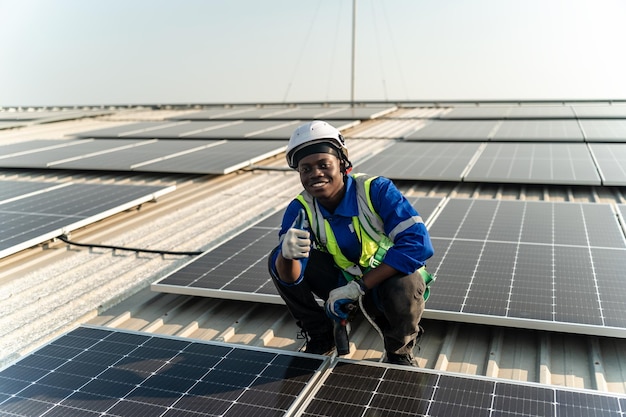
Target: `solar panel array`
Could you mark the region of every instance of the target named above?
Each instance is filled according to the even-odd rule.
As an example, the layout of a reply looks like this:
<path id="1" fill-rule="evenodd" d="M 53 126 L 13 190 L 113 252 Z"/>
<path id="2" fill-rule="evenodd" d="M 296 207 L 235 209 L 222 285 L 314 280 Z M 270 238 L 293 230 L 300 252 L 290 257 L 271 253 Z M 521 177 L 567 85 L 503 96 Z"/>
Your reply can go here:
<path id="1" fill-rule="evenodd" d="M 450 199 L 443 207 L 429 229 L 436 253 L 428 263 L 429 271 L 445 279 L 437 280 L 427 306 L 427 313 L 429 317 L 520 327 L 537 328 L 586 334 L 626 337 L 626 288 L 623 284 L 622 272 L 626 266 L 626 239 L 611 205 L 587 203 L 458 199 Z"/>
<path id="2" fill-rule="evenodd" d="M 0 181 L 0 258 L 13 254 L 117 213 L 151 200 L 160 195 L 173 191 L 174 187 L 139 186 L 100 184 Z"/>
<path id="3" fill-rule="evenodd" d="M 281 107 L 273 106 L 260 108 L 251 106 L 246 107 L 220 108 L 214 108 L 177 116 L 169 118 L 173 120 L 244 120 L 257 119 L 280 120 L 312 120 L 316 119 L 325 120 L 366 120 L 381 117 L 395 110 L 395 106 L 388 105 L 376 106 L 358 106 L 354 107 L 347 105 L 342 106 L 297 106 Z"/>
<path id="4" fill-rule="evenodd" d="M 5 415 L 36 417 L 41 416 L 219 416 L 284 416 L 291 412 L 319 375 L 319 369 L 327 362 L 327 358 L 309 356 L 211 343 L 94 328 L 81 327 L 63 336 L 0 372 L 0 414 Z"/>
<path id="5" fill-rule="evenodd" d="M 594 142 L 626 142 L 626 120 L 617 119 L 605 120 L 600 119 L 596 120 L 479 120 L 432 120 L 421 128 L 406 135 L 403 140 L 412 141 L 490 141 L 494 142 L 517 141 L 523 141 Z"/>
<path id="6" fill-rule="evenodd" d="M 489 119 L 592 119 L 626 118 L 626 105 L 621 104 L 605 105 L 601 104 L 587 105 L 583 104 L 571 105 L 530 105 L 526 104 L 513 106 L 501 104 L 501 105 L 458 106 L 440 116 L 441 119 L 450 120 Z"/>
<path id="7" fill-rule="evenodd" d="M 76 136 L 83 138 L 113 138 L 136 139 L 238 139 L 272 139 L 285 141 L 302 121 L 244 120 L 234 121 L 175 121 L 141 122 L 78 133 Z M 348 121 L 338 125 L 338 128 L 345 128 L 355 123 L 354 121 Z"/>
<path id="8" fill-rule="evenodd" d="M 465 417 L 502 416 L 564 417 L 568 416 L 600 416 L 623 417 L 626 412 L 626 399 L 622 396 L 601 394 L 585 391 L 577 391 L 543 386 L 538 384 L 526 384 L 422 370 L 397 369 L 368 363 L 357 363 L 340 360 L 317 386 L 313 396 L 302 413 L 296 415 L 304 417 L 339 416 L 419 416 L 440 417 L 461 416 Z"/>
<path id="9" fill-rule="evenodd" d="M 269 253 L 277 246 L 282 215 L 282 211 L 270 216 L 217 247 L 203 254 L 152 285 L 152 289 L 161 292 L 272 303 L 282 303 L 270 278 L 267 267 Z M 426 222 L 443 199 L 431 197 L 416 197 L 408 199 L 418 210 Z"/>
<path id="10" fill-rule="evenodd" d="M 464 167 L 469 174 L 460 179 L 467 181 L 492 182 L 514 182 L 579 185 L 626 185 L 626 173 L 623 162 L 623 148 L 626 144 L 626 105 L 588 105 L 572 106 L 538 105 L 508 106 L 458 107 L 405 136 L 403 140 L 411 142 L 420 141 L 420 146 L 433 146 L 430 142 L 443 143 L 482 142 L 481 151 L 473 155 L 472 163 Z M 416 146 L 410 149 L 404 145 L 396 149 L 397 144 L 393 144 L 376 157 L 385 159 L 388 163 L 377 166 L 381 175 L 401 179 L 429 180 L 421 170 L 422 163 L 417 161 L 421 155 L 421 149 Z M 399 173 L 393 163 L 400 155 L 403 161 L 413 156 L 416 168 Z M 360 168 L 369 171 L 372 161 L 364 161 Z M 456 164 L 462 164 L 462 158 Z"/>
<path id="11" fill-rule="evenodd" d="M 123 141 L 112 139 L 59 140 L 39 140 L 10 145 L 0 146 L 0 168 L 69 169 L 119 171 L 159 172 L 223 175 L 232 172 L 283 152 L 286 146 L 283 142 L 263 140 L 248 141 L 182 140 L 131 139 Z"/>
<path id="12" fill-rule="evenodd" d="M 196 416 L 205 415 L 229 417 L 254 416 L 268 417 L 297 416 L 405 416 L 414 415 L 435 417 L 462 416 L 466 417 L 530 415 L 542 417 L 591 416 L 622 417 L 626 416 L 626 397 L 619 395 L 476 377 L 427 370 L 337 359 L 331 362 L 329 357 L 240 346 L 92 327 L 81 327 L 62 336 L 0 372 L 0 413 L 4 415 L 36 417 L 53 416 Z"/>
<path id="13" fill-rule="evenodd" d="M 359 171 L 379 174 L 396 180 L 419 180 L 519 183 L 582 185 L 626 185 L 626 177 L 624 153 L 626 144 L 602 144 L 548 143 L 487 143 L 463 142 L 426 142 L 412 143 L 400 141 L 392 141 L 388 147 L 367 159 L 355 162 L 355 166 Z"/>
<path id="14" fill-rule="evenodd" d="M 626 337 L 626 287 L 621 284 L 621 272 L 626 266 L 626 239 L 615 214 L 609 204 L 591 204 L 459 199 L 450 199 L 439 209 L 441 198 L 422 198 L 412 201 L 427 221 L 436 254 L 428 263 L 429 271 L 444 278 L 435 283 L 425 316 L 439 319 L 478 322 L 517 327 L 540 328 L 579 333 Z M 282 304 L 267 272 L 267 257 L 276 244 L 282 213 L 277 213 L 196 259 L 152 285 L 153 290 L 162 292 Z"/>

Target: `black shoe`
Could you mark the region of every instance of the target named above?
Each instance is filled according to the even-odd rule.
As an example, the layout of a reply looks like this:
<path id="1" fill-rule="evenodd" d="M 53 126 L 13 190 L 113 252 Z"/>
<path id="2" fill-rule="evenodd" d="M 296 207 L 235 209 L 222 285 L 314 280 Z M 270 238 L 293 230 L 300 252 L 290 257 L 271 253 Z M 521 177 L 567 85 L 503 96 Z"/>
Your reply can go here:
<path id="1" fill-rule="evenodd" d="M 412 354 L 397 354 L 386 352 L 385 363 L 407 366 L 418 367 L 417 361 Z"/>
<path id="2" fill-rule="evenodd" d="M 302 333 L 307 340 L 304 352 L 307 353 L 323 355 L 329 355 L 335 350 L 335 345 L 334 336 L 332 332 L 323 333 L 319 334 L 313 334 L 307 333 L 303 331 Z"/>

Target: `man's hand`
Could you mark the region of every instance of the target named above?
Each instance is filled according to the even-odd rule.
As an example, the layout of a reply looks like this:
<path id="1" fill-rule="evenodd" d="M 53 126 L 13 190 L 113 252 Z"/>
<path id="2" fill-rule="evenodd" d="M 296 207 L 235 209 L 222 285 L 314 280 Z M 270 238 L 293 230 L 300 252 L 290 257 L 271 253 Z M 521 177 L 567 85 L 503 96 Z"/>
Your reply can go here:
<path id="1" fill-rule="evenodd" d="M 291 226 L 284 235 L 281 247 L 282 256 L 286 259 L 299 259 L 308 257 L 309 255 L 311 243 L 310 238 L 310 233 L 304 229 L 308 223 L 306 219 L 306 213 L 304 209 L 300 209 L 298 215 Z"/>
<path id="2" fill-rule="evenodd" d="M 343 310 L 345 305 L 353 303 L 365 294 L 362 287 L 354 280 L 341 287 L 335 289 L 330 292 L 329 297 L 325 305 L 326 312 L 329 317 L 337 321 L 347 320 L 348 316 L 348 312 Z"/>
<path id="3" fill-rule="evenodd" d="M 296 259 L 305 258 L 309 256 L 311 244 L 310 235 L 308 231 L 291 227 L 285 234 L 282 242 L 281 249 L 282 256 L 286 259 Z"/>

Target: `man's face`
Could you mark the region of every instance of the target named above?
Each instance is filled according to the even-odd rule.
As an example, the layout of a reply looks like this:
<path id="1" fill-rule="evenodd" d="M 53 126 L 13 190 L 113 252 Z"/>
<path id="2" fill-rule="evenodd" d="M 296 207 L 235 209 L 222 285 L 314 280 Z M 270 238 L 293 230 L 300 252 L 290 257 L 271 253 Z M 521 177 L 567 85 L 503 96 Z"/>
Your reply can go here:
<path id="1" fill-rule="evenodd" d="M 337 206 L 343 197 L 344 189 L 343 174 L 341 168 L 341 161 L 334 155 L 326 153 L 315 153 L 307 156 L 301 159 L 298 164 L 298 169 L 303 187 L 325 207 L 330 210 L 334 210 Z"/>

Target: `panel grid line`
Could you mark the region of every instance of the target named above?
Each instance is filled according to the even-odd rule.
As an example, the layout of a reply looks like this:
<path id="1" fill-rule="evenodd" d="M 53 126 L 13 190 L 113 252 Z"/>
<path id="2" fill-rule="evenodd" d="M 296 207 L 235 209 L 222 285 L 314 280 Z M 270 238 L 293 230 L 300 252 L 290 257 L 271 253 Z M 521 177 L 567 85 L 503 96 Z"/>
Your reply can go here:
<path id="1" fill-rule="evenodd" d="M 467 303 L 477 272 L 487 244 L 486 238 L 483 243 L 471 277 L 467 288 L 465 297 L 461 305 L 460 311 L 463 312 Z M 491 219 L 489 227 L 487 231 L 487 237 L 492 229 L 499 207 L 500 201 L 496 206 L 495 212 Z M 471 209 L 474 204 L 475 199 L 468 209 L 467 213 L 469 213 Z M 460 223 L 459 230 L 460 230 L 464 223 Z M 468 218 L 465 216 L 464 221 Z"/>
<path id="2" fill-rule="evenodd" d="M 593 253 L 591 249 L 591 242 L 590 240 L 586 217 L 584 214 L 582 206 L 581 207 L 581 215 L 582 223 L 585 234 L 587 241 L 590 263 L 590 267 L 592 271 L 593 281 L 595 293 L 599 308 L 599 315 L 602 322 L 602 326 L 606 324 L 604 313 L 603 304 L 600 294 L 600 290 L 595 265 Z"/>

